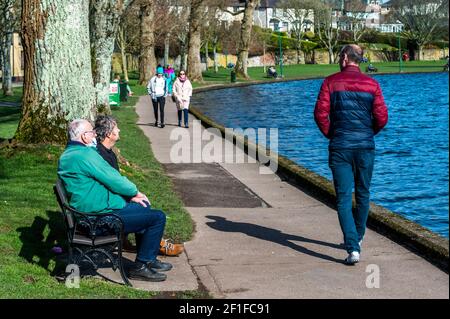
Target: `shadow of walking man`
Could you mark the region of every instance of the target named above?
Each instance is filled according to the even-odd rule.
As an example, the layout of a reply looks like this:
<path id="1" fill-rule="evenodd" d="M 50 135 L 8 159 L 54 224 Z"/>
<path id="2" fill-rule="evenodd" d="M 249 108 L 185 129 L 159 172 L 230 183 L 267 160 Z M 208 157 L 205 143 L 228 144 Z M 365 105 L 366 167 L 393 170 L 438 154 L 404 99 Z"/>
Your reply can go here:
<path id="1" fill-rule="evenodd" d="M 286 234 L 278 230 L 270 228 L 249 223 L 236 222 L 230 221 L 225 218 L 218 216 L 214 216 L 208 215 L 207 218 L 215 221 L 205 223 L 210 227 L 219 231 L 228 232 L 238 232 L 260 239 L 273 242 L 290 248 L 302 253 L 318 258 L 334 262 L 343 264 L 343 261 L 327 255 L 313 251 L 309 249 L 291 242 L 292 241 L 297 241 L 316 244 L 337 249 L 344 249 L 343 245 L 336 244 L 308 238 L 296 235 Z"/>

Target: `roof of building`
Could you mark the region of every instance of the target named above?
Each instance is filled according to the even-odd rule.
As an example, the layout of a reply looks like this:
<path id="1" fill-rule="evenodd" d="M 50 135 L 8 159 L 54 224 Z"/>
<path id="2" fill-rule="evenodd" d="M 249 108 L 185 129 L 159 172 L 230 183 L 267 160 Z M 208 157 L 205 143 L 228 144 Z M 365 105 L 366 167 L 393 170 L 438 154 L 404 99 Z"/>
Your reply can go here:
<path id="1" fill-rule="evenodd" d="M 259 6 L 261 8 L 271 8 L 275 7 L 278 2 L 280 2 L 280 0 L 261 0 Z M 244 1 L 234 0 L 227 0 L 227 2 L 226 2 L 228 6 L 236 7 L 240 6 L 244 6 Z"/>

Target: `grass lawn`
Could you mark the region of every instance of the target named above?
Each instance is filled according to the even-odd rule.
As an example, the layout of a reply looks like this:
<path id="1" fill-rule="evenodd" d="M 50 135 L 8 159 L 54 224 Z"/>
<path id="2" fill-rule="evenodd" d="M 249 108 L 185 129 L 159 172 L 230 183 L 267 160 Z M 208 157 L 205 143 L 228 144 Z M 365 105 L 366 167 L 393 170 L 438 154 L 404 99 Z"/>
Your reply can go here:
<path id="1" fill-rule="evenodd" d="M 87 277 L 80 282 L 80 289 L 67 289 L 63 282 L 58 282 L 52 275 L 61 273 L 65 267 L 64 256 L 57 256 L 50 251 L 55 244 L 66 248 L 62 220 L 52 189 L 56 176 L 57 161 L 64 148 L 60 145 L 35 145 L 33 146 L 20 146 L 14 149 L 4 148 L 0 150 L 0 238 L 0 298 L 150 298 L 159 296 L 158 292 L 149 293 Z M 193 231 L 193 222 L 182 206 L 181 201 L 173 191 L 171 182 L 155 159 L 148 144 L 148 140 L 136 125 L 137 116 L 133 106 L 137 100 L 137 96 L 132 98 L 123 106 L 113 111 L 119 122 L 121 130 L 121 141 L 117 144 L 122 156 L 126 158 L 130 165 L 121 165 L 122 173 L 138 185 L 139 189 L 148 195 L 153 207 L 162 209 L 167 213 L 168 219 L 165 235 L 178 241 L 186 241 L 190 239 Z M 12 109 L 8 107 L 0 107 L 0 137 L 7 138 L 13 136 L 19 115 L 20 108 Z M 207 297 L 206 293 L 199 291 L 190 291 L 169 295 L 176 298 L 190 298 Z M 135 93 L 145 93 L 145 87 L 133 87 Z"/>

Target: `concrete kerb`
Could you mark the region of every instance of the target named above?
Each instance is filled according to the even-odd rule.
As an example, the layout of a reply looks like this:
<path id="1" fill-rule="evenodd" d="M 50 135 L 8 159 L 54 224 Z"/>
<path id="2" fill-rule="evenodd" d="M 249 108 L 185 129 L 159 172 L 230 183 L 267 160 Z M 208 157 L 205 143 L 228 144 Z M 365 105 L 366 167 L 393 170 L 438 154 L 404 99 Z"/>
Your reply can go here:
<path id="1" fill-rule="evenodd" d="M 437 234 L 383 207 L 371 202 L 370 206 L 368 222 L 368 227 L 416 253 L 429 261 L 448 274 L 449 258 L 449 240 Z M 335 209 L 335 203 L 336 197 L 333 185 L 329 180 L 307 169 L 278 154 L 278 169 L 276 174 L 288 182 L 299 188 L 306 193 L 314 197 L 329 206 Z M 189 111 L 200 120 L 205 128 L 213 127 L 219 130 L 224 138 L 225 136 L 225 127 L 217 123 L 205 115 L 195 107 L 191 106 Z M 250 141 L 245 140 L 243 136 L 236 136 L 232 143 L 243 145 L 245 153 L 250 154 L 256 154 L 258 159 L 258 145 Z M 228 88 L 263 83 L 257 82 L 250 83 L 242 83 L 242 85 L 223 85 L 211 87 L 206 87 L 194 89 L 194 93 L 222 88 Z M 269 148 L 263 148 L 259 154 L 269 154 Z M 277 157 L 277 154 L 270 153 L 270 159 Z M 267 162 L 267 157 L 261 162 Z"/>

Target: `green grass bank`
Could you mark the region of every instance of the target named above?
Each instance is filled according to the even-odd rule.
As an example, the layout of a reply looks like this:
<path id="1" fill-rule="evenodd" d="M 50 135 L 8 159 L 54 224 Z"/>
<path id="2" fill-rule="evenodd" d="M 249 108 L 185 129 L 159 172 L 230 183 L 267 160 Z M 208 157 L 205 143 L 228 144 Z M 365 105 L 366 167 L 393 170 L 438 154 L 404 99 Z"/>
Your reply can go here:
<path id="1" fill-rule="evenodd" d="M 193 291 L 174 293 L 145 292 L 93 278 L 86 278 L 81 281 L 79 289 L 69 289 L 55 277 L 64 271 L 66 261 L 63 256 L 52 253 L 51 248 L 56 245 L 66 247 L 64 228 L 61 216 L 52 189 L 56 176 L 57 160 L 65 147 L 57 145 L 19 145 L 13 148 L 3 147 L 0 152 L 0 298 L 168 298 L 198 298 L 207 296 L 203 291 Z M 191 239 L 194 227 L 190 216 L 183 207 L 181 201 L 173 190 L 171 181 L 165 174 L 163 169 L 153 156 L 148 140 L 136 124 L 137 118 L 134 108 L 139 95 L 147 93 L 145 88 L 133 85 L 134 97 L 120 107 L 113 110 L 113 114 L 118 120 L 121 131 L 121 140 L 117 145 L 120 151 L 122 173 L 135 183 L 141 191 L 148 195 L 153 207 L 164 210 L 168 216 L 165 236 L 181 242 Z M 20 108 L 2 105 L 0 109 L 0 138 L 4 139 L 13 137 L 20 115 Z M 20 101 L 21 90 L 17 90 L 16 101 Z"/>

